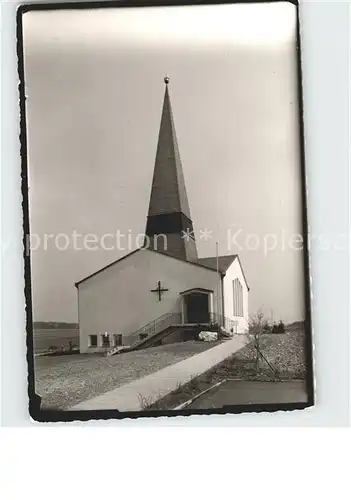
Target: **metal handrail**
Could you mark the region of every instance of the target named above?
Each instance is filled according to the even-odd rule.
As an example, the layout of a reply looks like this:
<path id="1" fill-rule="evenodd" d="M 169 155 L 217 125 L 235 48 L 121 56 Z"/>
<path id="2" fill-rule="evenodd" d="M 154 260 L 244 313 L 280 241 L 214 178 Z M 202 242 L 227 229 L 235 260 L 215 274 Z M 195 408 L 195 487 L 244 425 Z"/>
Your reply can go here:
<path id="1" fill-rule="evenodd" d="M 133 346 L 138 343 L 142 340 L 140 336 L 145 334 L 145 338 L 149 338 L 161 332 L 173 324 L 181 324 L 181 313 L 170 313 L 166 313 L 148 323 L 132 333 L 133 334 L 128 335 L 128 338 L 135 339 L 129 346 Z M 121 347 L 114 347 L 106 354 L 110 355 L 118 351 Z"/>
<path id="2" fill-rule="evenodd" d="M 159 333 L 165 329 L 173 324 L 181 324 L 181 313 L 176 313 L 172 312 L 170 313 L 166 313 L 164 314 L 135 331 L 130 337 L 138 336 L 139 338 L 135 341 L 139 341 L 140 335 L 144 334 L 148 337 L 155 334 Z M 232 333 L 236 333 L 238 322 L 237 320 L 233 320 L 222 315 L 218 313 L 210 313 L 210 324 L 218 324 L 219 327 L 222 327 Z"/>
<path id="3" fill-rule="evenodd" d="M 166 313 L 148 323 L 131 334 L 133 336 L 144 334 L 148 335 L 158 333 L 163 329 L 168 326 L 175 322 L 173 320 L 180 320 L 180 313 Z"/>
<path id="4" fill-rule="evenodd" d="M 151 321 L 138 329 L 127 337 L 135 340 L 130 344 L 130 348 L 142 340 L 140 336 L 145 334 L 145 338 L 149 338 L 163 331 L 170 326 L 182 324 L 182 316 L 180 312 L 168 312 Z M 237 334 L 237 329 L 238 321 L 226 317 L 218 313 L 210 313 L 209 318 L 209 325 L 217 325 L 223 328 L 227 331 L 233 334 Z M 110 355 L 117 351 L 122 347 L 114 347 L 106 354 Z"/>

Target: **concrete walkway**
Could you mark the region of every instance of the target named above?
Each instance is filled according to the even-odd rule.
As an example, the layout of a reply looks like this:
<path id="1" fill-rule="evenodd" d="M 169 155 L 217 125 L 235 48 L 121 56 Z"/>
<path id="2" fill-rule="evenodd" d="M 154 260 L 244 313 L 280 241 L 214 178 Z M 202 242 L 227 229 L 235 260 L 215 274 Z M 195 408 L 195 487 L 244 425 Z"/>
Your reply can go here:
<path id="1" fill-rule="evenodd" d="M 188 358 L 175 364 L 166 367 L 160 370 L 142 378 L 71 407 L 69 410 L 106 410 L 117 409 L 120 411 L 138 411 L 143 410 L 145 406 L 165 396 L 193 378 L 205 372 L 231 355 L 245 346 L 247 339 L 245 335 L 239 335 L 208 350 Z"/>
<path id="2" fill-rule="evenodd" d="M 94 398 L 160 370 L 213 347 L 213 344 L 197 341 L 190 341 L 181 343 L 171 344 L 120 354 L 115 356 L 107 357 L 97 354 L 88 354 L 68 355 L 49 357 L 35 357 L 35 376 L 36 390 L 42 397 L 42 409 L 66 410 L 71 407 L 89 399 Z"/>

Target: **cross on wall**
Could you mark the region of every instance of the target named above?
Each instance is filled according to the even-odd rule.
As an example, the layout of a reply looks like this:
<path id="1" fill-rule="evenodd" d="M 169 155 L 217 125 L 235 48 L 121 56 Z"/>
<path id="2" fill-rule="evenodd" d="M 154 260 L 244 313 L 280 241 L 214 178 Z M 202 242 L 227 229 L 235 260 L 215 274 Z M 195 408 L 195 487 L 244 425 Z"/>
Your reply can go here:
<path id="1" fill-rule="evenodd" d="M 158 294 L 158 298 L 160 302 L 162 299 L 162 295 L 160 295 L 164 292 L 168 291 L 170 290 L 166 288 L 162 288 L 161 283 L 161 281 L 158 281 L 157 288 L 151 290 L 151 292 L 157 292 Z"/>

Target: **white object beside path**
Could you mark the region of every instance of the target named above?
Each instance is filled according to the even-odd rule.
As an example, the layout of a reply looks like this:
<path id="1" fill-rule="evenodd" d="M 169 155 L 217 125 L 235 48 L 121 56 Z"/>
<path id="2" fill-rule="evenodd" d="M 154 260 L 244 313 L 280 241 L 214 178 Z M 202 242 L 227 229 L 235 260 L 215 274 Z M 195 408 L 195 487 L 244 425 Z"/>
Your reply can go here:
<path id="1" fill-rule="evenodd" d="M 212 342 L 217 340 L 218 338 L 218 333 L 213 331 L 201 331 L 199 334 L 199 339 L 208 342 Z"/>

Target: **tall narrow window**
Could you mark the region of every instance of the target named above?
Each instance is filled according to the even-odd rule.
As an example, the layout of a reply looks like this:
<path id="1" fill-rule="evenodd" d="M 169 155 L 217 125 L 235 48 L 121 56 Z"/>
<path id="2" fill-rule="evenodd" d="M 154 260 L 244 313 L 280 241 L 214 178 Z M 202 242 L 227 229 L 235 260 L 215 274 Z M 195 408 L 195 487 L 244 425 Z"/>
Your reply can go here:
<path id="1" fill-rule="evenodd" d="M 233 282 L 233 316 L 238 317 L 242 317 L 244 316 L 243 311 L 243 287 L 238 278 L 236 278 Z"/>

